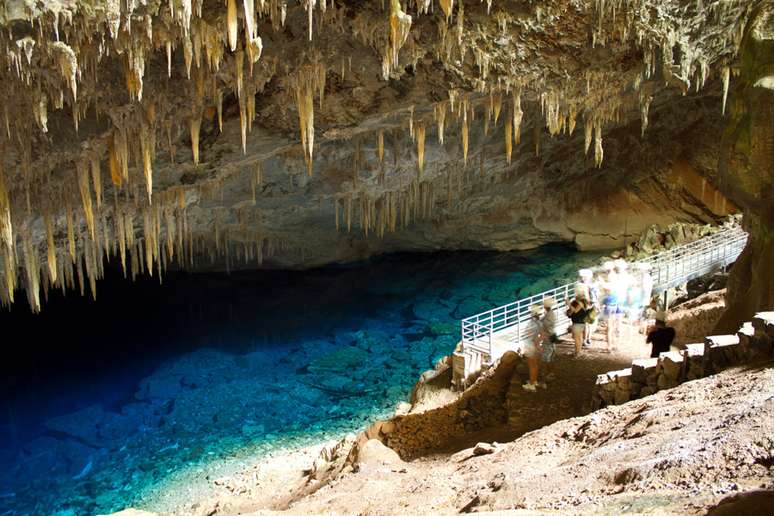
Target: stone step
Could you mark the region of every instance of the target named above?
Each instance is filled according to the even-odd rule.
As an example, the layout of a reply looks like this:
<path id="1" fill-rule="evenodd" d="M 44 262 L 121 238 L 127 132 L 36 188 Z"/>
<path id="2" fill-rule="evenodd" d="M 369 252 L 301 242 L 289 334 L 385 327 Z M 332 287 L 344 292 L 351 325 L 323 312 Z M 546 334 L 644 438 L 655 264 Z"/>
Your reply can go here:
<path id="1" fill-rule="evenodd" d="M 704 343 L 693 343 L 691 344 L 687 344 L 685 348 L 682 352 L 685 363 L 685 376 L 686 380 L 692 380 L 704 377 L 704 355 L 705 347 Z"/>
<path id="2" fill-rule="evenodd" d="M 683 381 L 685 376 L 685 358 L 681 352 L 677 351 L 661 352 L 658 359 L 657 374 L 657 385 L 659 390 L 674 387 Z"/>
<path id="3" fill-rule="evenodd" d="M 742 349 L 740 345 L 740 340 L 739 335 L 718 335 L 705 337 L 705 347 L 704 356 L 705 374 L 715 372 L 735 364 L 740 363 L 743 359 Z"/>
<path id="4" fill-rule="evenodd" d="M 644 358 L 633 360 L 631 369 L 632 373 L 632 381 L 641 384 L 655 386 L 656 382 L 655 377 L 658 364 L 658 358 Z"/>
<path id="5" fill-rule="evenodd" d="M 752 321 L 752 325 L 755 331 L 755 336 L 760 339 L 767 339 L 774 340 L 774 311 L 767 311 L 765 312 L 759 312 L 755 314 Z"/>

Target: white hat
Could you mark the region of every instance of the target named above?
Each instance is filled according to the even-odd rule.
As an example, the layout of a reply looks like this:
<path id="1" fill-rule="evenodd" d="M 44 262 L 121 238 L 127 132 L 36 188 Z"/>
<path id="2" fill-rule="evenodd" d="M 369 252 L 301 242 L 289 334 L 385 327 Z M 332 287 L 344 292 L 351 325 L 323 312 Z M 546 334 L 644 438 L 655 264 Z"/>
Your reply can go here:
<path id="1" fill-rule="evenodd" d="M 612 270 L 615 266 L 615 262 L 611 260 L 610 260 L 603 262 L 603 268 L 607 270 Z"/>
<path id="2" fill-rule="evenodd" d="M 543 303 L 544 307 L 548 308 L 552 308 L 556 303 L 555 299 L 553 297 L 549 296 L 543 299 Z"/>
<path id="3" fill-rule="evenodd" d="M 588 269 L 581 269 L 577 272 L 581 278 L 592 278 L 593 274 L 592 270 Z"/>
<path id="4" fill-rule="evenodd" d="M 665 311 L 661 310 L 661 311 L 656 312 L 655 317 L 654 317 L 656 321 L 666 322 L 666 319 L 667 315 Z"/>
<path id="5" fill-rule="evenodd" d="M 539 316 L 541 315 L 543 311 L 543 307 L 539 304 L 535 304 L 530 307 L 530 312 L 532 316 Z"/>
<path id="6" fill-rule="evenodd" d="M 628 264 L 625 260 L 621 259 L 616 259 L 614 262 L 614 267 L 620 269 L 626 269 Z"/>

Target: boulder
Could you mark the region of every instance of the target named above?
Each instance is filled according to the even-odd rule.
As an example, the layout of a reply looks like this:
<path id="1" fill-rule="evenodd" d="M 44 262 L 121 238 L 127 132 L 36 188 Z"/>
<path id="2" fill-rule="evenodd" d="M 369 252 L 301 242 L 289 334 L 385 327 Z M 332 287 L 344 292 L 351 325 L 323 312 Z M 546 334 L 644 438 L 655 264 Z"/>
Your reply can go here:
<path id="1" fill-rule="evenodd" d="M 492 444 L 483 442 L 479 442 L 473 449 L 473 456 L 480 456 L 495 453 L 496 447 Z"/>
<path id="2" fill-rule="evenodd" d="M 357 463 L 361 465 L 393 465 L 403 463 L 398 454 L 392 449 L 385 445 L 377 439 L 369 439 L 364 444 L 359 447 L 357 458 Z"/>

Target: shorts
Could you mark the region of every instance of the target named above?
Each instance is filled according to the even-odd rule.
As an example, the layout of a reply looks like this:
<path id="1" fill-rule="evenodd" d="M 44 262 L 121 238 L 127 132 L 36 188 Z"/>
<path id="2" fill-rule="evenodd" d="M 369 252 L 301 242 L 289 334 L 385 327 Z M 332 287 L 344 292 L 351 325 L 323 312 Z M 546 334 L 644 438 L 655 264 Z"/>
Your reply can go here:
<path id="1" fill-rule="evenodd" d="M 573 323 L 571 327 L 571 331 L 574 338 L 578 336 L 582 337 L 584 335 L 586 328 L 586 323 Z"/>
<path id="2" fill-rule="evenodd" d="M 542 362 L 549 363 L 553 361 L 555 356 L 555 343 L 549 340 L 543 342 L 542 347 L 542 351 L 540 357 Z"/>
<path id="3" fill-rule="evenodd" d="M 541 352 L 538 346 L 532 342 L 527 342 L 522 349 L 523 354 L 528 358 L 536 358 L 540 357 Z"/>

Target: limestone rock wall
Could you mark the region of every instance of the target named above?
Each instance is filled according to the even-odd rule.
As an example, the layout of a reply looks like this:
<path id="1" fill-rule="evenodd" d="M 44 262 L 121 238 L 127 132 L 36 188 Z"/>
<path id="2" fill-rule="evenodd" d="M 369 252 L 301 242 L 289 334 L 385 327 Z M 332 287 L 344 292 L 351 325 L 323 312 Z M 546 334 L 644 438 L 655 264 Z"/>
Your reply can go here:
<path id="1" fill-rule="evenodd" d="M 729 331 L 751 317 L 754 312 L 774 305 L 774 275 L 771 268 L 774 263 L 774 154 L 774 8 L 764 3 L 757 11 L 757 15 L 746 31 L 742 50 L 741 63 L 735 76 L 736 85 L 731 98 L 729 117 L 722 138 L 718 174 L 720 189 L 744 210 L 744 225 L 750 235 L 747 246 L 732 270 L 728 285 L 728 309 L 718 324 L 716 331 L 721 332 Z"/>

